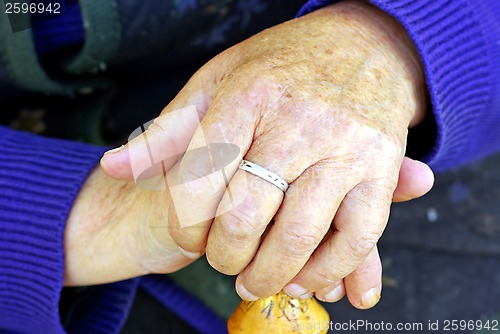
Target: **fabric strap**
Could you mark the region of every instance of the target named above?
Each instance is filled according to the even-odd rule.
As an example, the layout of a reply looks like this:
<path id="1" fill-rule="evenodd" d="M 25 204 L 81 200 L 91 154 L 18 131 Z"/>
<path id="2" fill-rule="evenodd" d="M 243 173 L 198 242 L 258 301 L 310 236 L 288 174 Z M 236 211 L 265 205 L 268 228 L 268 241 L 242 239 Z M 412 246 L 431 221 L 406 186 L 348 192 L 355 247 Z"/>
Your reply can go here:
<path id="1" fill-rule="evenodd" d="M 4 2 L 0 2 L 0 54 L 13 82 L 19 87 L 27 90 L 49 94 L 72 95 L 83 88 L 103 88 L 108 87 L 109 81 L 102 78 L 79 76 L 86 73 L 94 73 L 104 69 L 106 63 L 113 59 L 119 47 L 121 36 L 121 27 L 117 5 L 115 0 L 101 1 L 81 0 L 80 5 L 83 17 L 86 37 L 85 42 L 80 52 L 73 58 L 62 63 L 61 70 L 68 74 L 74 74 L 67 79 L 56 79 L 47 72 L 40 63 L 35 50 L 31 29 L 27 29 L 13 33 L 10 20 L 6 13 Z M 21 15 L 15 17 L 16 20 L 23 20 L 22 24 L 30 27 L 29 16 Z"/>
<path id="2" fill-rule="evenodd" d="M 0 54 L 13 83 L 22 88 L 32 91 L 36 91 L 46 93 L 53 93 L 65 95 L 71 95 L 71 89 L 50 78 L 41 66 L 37 58 L 35 49 L 32 38 L 30 29 L 20 31 L 13 33 L 11 26 L 11 22 L 6 13 L 5 4 L 2 0 L 0 3 Z M 21 14 L 14 19 L 26 21 L 25 24 L 29 24 L 29 17 Z"/>
<path id="3" fill-rule="evenodd" d="M 115 1 L 103 1 L 81 0 L 80 3 L 85 29 L 85 42 L 81 52 L 64 67 L 65 71 L 76 74 L 87 73 L 93 73 L 106 68 L 105 64 L 115 56 L 120 44 L 121 31 L 121 27 L 117 5 Z"/>

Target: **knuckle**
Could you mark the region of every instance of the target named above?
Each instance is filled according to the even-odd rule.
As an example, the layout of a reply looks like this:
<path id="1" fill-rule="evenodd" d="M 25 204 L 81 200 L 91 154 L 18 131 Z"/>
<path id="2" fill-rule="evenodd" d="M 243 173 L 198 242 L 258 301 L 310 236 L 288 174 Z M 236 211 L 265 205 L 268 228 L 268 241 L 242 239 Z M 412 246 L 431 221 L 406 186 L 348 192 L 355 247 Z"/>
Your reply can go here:
<path id="1" fill-rule="evenodd" d="M 189 196 L 197 201 L 204 198 L 203 203 L 207 199 L 212 200 L 221 196 L 225 190 L 225 183 L 220 180 L 220 178 L 214 177 L 214 174 L 209 174 L 204 166 L 196 165 L 192 165 L 182 171 L 180 177 L 180 183 L 185 190 L 185 195 Z"/>
<path id="2" fill-rule="evenodd" d="M 170 215 L 168 227 L 168 231 L 171 237 L 174 241 L 176 243 L 177 243 L 180 247 L 182 243 L 184 247 L 185 245 L 186 235 L 188 235 L 188 229 L 185 229 L 187 228 L 181 226 L 177 217 L 177 215 L 175 215 L 175 219 L 171 219 L 172 215 Z"/>
<path id="3" fill-rule="evenodd" d="M 317 275 L 317 279 L 316 280 L 318 283 L 317 290 L 321 289 L 333 284 L 334 283 L 343 278 L 344 277 L 337 277 L 336 273 L 331 270 L 327 270 L 323 271 L 318 271 L 316 275 Z"/>
<path id="4" fill-rule="evenodd" d="M 382 209 L 389 208 L 392 202 L 392 195 L 395 187 L 391 183 L 391 181 L 384 178 L 379 179 L 375 179 L 370 181 L 365 181 L 364 183 L 360 184 L 351 191 L 353 193 L 349 196 L 355 196 L 356 200 L 360 201 L 364 205 L 370 207 Z"/>
<path id="5" fill-rule="evenodd" d="M 187 264 L 190 260 L 179 254 L 176 247 L 172 245 L 171 241 L 163 237 L 163 234 L 153 230 L 152 228 L 143 227 L 140 232 L 133 238 L 139 238 L 139 242 L 135 242 L 136 247 L 133 247 L 137 261 L 144 272 L 144 274 L 159 273 L 166 273 L 171 272 L 174 267 L 184 264 Z"/>
<path id="6" fill-rule="evenodd" d="M 163 122 L 163 118 L 162 117 L 158 117 L 153 120 L 153 121 L 154 122 L 149 125 L 148 130 L 149 130 L 153 132 L 168 133 L 164 127 L 162 123 Z"/>
<path id="7" fill-rule="evenodd" d="M 223 274 L 228 275 L 235 275 L 239 274 L 242 270 L 241 266 L 236 265 L 231 262 L 232 258 L 231 260 L 230 255 L 223 256 L 223 252 L 211 250 L 210 248 L 207 248 L 206 257 L 207 261 L 212 268 Z"/>
<path id="8" fill-rule="evenodd" d="M 297 222 L 289 223 L 289 226 L 286 230 L 285 234 L 286 241 L 290 246 L 289 248 L 299 253 L 306 251 L 310 251 L 315 249 L 321 241 L 326 231 L 325 232 L 314 224 L 307 225 L 306 227 L 304 223 Z"/>
<path id="9" fill-rule="evenodd" d="M 146 132 L 145 130 L 144 134 L 146 137 L 151 136 L 157 137 L 162 139 L 162 144 L 164 143 L 169 144 L 173 141 L 169 133 L 161 123 L 163 122 L 158 119 L 160 118 L 157 118 L 148 126 Z"/>
<path id="10" fill-rule="evenodd" d="M 329 260 L 328 262 L 324 262 L 319 266 L 316 269 L 314 273 L 314 280 L 318 286 L 318 289 L 324 288 L 336 282 L 340 281 L 347 276 L 354 270 L 354 266 L 348 261 L 333 261 Z"/>
<path id="11" fill-rule="evenodd" d="M 208 177 L 207 172 L 200 164 L 190 164 L 188 168 L 184 168 L 182 171 L 181 178 L 182 182 L 187 183 L 188 183 L 192 181 L 196 181 L 201 187 L 203 190 L 206 186 L 210 186 L 210 182 Z"/>
<path id="12" fill-rule="evenodd" d="M 348 238 L 347 241 L 348 250 L 347 251 L 349 256 L 359 261 L 360 260 L 365 258 L 372 250 L 375 247 L 380 236 L 377 232 L 371 231 L 364 231 L 352 238 Z"/>
<path id="13" fill-rule="evenodd" d="M 247 90 L 243 92 L 237 97 L 241 105 L 245 105 L 252 110 L 260 110 L 264 108 L 264 104 L 270 96 L 270 93 L 272 86 L 268 79 L 263 78 L 259 79 L 255 79 Z"/>
<path id="14" fill-rule="evenodd" d="M 387 175 L 386 177 L 382 177 L 378 179 L 373 180 L 372 182 L 368 182 L 369 187 L 370 185 L 370 190 L 376 200 L 383 204 L 390 205 L 391 201 L 392 195 L 397 185 L 398 178 L 396 173 L 396 175 Z"/>
<path id="15" fill-rule="evenodd" d="M 170 132 L 165 130 L 165 128 L 161 125 L 159 121 L 155 120 L 152 124 L 149 125 L 146 131 L 142 134 L 141 139 L 147 147 L 149 152 L 152 156 L 155 162 L 159 162 L 161 160 L 170 157 L 163 156 L 163 147 L 176 147 L 175 139 L 171 136 Z"/>
<path id="16" fill-rule="evenodd" d="M 169 233 L 173 241 L 180 247 L 184 249 L 190 250 L 194 250 L 194 248 L 198 248 L 202 247 L 204 240 L 199 237 L 193 230 L 188 227 L 184 227 L 180 226 L 170 227 L 169 225 Z"/>
<path id="17" fill-rule="evenodd" d="M 253 210 L 244 210 L 236 208 L 224 214 L 221 218 L 220 223 L 226 237 L 230 240 L 243 241 L 248 241 L 260 237 L 261 233 L 258 227 L 258 222 L 259 218 L 255 215 Z"/>
<path id="18" fill-rule="evenodd" d="M 205 247 L 209 229 L 211 225 L 211 221 L 205 221 L 195 225 L 185 224 L 180 220 L 175 210 L 170 210 L 168 221 L 168 234 L 174 243 L 186 251 L 195 252 L 202 251 Z"/>
<path id="19" fill-rule="evenodd" d="M 252 293 L 260 298 L 266 298 L 274 295 L 281 291 L 285 285 L 287 281 L 282 281 L 276 278 L 271 276 L 265 277 L 260 278 L 251 276 L 245 281 L 249 282 L 251 281 L 247 287 Z"/>

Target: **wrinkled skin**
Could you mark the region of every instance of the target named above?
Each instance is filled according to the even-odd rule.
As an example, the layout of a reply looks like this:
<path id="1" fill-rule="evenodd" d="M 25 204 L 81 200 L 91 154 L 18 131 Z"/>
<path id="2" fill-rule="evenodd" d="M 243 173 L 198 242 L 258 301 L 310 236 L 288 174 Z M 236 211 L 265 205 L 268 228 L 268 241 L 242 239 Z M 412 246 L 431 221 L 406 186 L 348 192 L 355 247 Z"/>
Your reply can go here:
<path id="1" fill-rule="evenodd" d="M 408 129 L 422 120 L 426 106 L 423 71 L 416 52 L 403 28 L 382 12 L 363 3 L 343 2 L 264 31 L 218 55 L 196 73 L 145 134 L 154 154 L 165 157 L 172 156 L 172 133 L 175 137 L 176 149 L 183 151 L 199 147 L 202 139 L 208 143 L 232 143 L 241 149 L 238 161 L 244 158 L 260 165 L 283 177 L 291 185 L 286 194 L 270 183 L 237 168 L 237 163 L 228 167 L 230 194 L 224 184 L 201 182 L 186 187 L 183 199 L 192 210 L 217 217 L 191 226 L 182 225 L 168 192 L 150 192 L 132 187 L 132 183 L 106 179 L 98 169 L 90 179 L 117 192 L 106 196 L 111 202 L 119 191 L 123 204 L 93 220 L 107 219 L 116 222 L 103 227 L 115 226 L 113 237 L 96 227 L 91 228 L 100 255 L 113 243 L 116 249 L 126 246 L 127 252 L 104 260 L 122 264 L 113 271 L 87 278 L 95 282 L 110 281 L 148 273 L 170 272 L 190 263 L 205 252 L 209 263 L 221 273 L 238 274 L 236 289 L 243 299 L 252 300 L 274 294 L 282 290 L 293 297 L 306 298 L 315 293 L 319 299 L 334 302 L 346 294 L 356 308 L 370 308 L 379 301 L 381 288 L 381 267 L 376 245 L 387 223 L 391 201 L 408 200 L 425 194 L 432 186 L 432 173 L 426 165 L 403 157 Z M 105 173 L 117 179 L 132 180 L 133 175 L 129 160 L 131 143 L 120 150 L 105 155 L 101 163 Z M 181 133 L 174 119 L 168 117 L 169 113 L 191 105 L 195 105 L 201 119 L 201 127 Z M 169 180 L 180 180 L 197 173 L 197 160 L 186 157 L 172 162 L 166 168 Z M 67 232 L 67 241 L 77 255 L 66 263 L 86 263 L 93 253 L 78 245 L 76 234 L 91 234 L 88 229 L 75 227 Z M 75 265 L 67 269 L 66 282 L 71 285 L 83 283 Z M 71 218 L 85 216 L 85 200 L 75 203 Z M 225 211 L 231 197 L 240 195 L 245 199 L 235 209 Z M 95 185 L 86 188 L 95 202 Z M 74 218 L 73 226 L 78 226 L 80 218 Z M 101 203 L 103 212 L 110 209 Z"/>

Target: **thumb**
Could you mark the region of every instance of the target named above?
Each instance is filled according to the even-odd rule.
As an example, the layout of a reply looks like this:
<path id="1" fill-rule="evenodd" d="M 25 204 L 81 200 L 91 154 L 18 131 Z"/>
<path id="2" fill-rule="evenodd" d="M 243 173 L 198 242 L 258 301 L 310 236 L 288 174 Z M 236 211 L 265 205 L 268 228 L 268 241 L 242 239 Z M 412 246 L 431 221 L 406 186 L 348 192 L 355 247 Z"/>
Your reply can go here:
<path id="1" fill-rule="evenodd" d="M 130 180 L 164 174 L 180 157 L 185 152 L 194 133 L 212 101 L 215 91 L 220 80 L 214 80 L 214 77 L 220 77 L 220 71 L 224 71 L 224 66 L 215 66 L 219 63 L 212 60 L 195 73 L 179 93 L 167 106 L 156 119 L 145 124 L 138 128 L 130 135 L 128 143 L 121 147 L 106 152 L 100 161 L 103 171 L 109 176 L 117 179 Z"/>
<path id="2" fill-rule="evenodd" d="M 108 176 L 118 179 L 131 180 L 135 180 L 142 179 L 157 175 L 161 175 L 169 169 L 179 158 L 185 152 L 194 133 L 200 122 L 197 109 L 194 105 L 184 108 L 163 113 L 160 116 L 136 129 L 130 136 L 127 144 L 115 149 L 106 152 L 102 158 L 100 163 L 103 170 Z"/>
<path id="3" fill-rule="evenodd" d="M 400 170 L 398 184 L 393 196 L 393 202 L 402 202 L 411 200 L 423 196 L 432 189 L 434 182 L 434 174 L 428 165 L 422 162 L 405 157 Z"/>

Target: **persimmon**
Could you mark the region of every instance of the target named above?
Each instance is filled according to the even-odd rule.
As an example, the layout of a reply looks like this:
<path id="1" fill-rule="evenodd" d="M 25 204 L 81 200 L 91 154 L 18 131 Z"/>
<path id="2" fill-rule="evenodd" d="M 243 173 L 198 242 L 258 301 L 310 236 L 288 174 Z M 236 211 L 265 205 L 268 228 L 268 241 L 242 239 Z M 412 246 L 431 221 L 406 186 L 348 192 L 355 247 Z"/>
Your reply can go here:
<path id="1" fill-rule="evenodd" d="M 328 313 L 318 301 L 313 297 L 308 299 L 302 300 L 292 298 L 282 292 L 273 296 L 250 302 L 243 300 L 228 321 L 228 330 L 229 334 L 293 334 L 305 333 L 310 334 L 322 334 L 327 333 L 330 322 L 330 318 Z"/>

